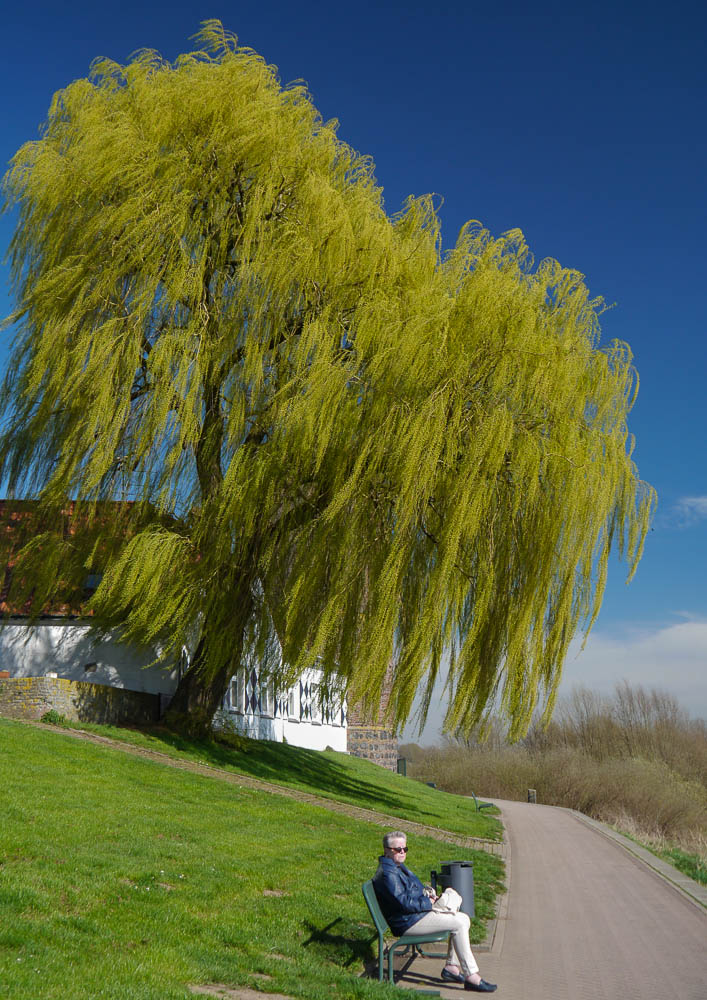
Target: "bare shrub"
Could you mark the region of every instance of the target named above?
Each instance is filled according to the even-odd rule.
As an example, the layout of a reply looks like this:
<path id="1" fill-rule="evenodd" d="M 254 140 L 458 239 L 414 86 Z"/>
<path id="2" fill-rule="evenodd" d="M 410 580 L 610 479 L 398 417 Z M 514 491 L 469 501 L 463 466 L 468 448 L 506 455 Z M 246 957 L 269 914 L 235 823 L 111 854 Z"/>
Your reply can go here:
<path id="1" fill-rule="evenodd" d="M 610 698 L 579 687 L 559 703 L 552 721 L 545 728 L 535 721 L 522 742 L 510 746 L 498 721 L 493 719 L 485 742 L 478 733 L 459 740 L 449 738 L 445 747 L 414 749 L 408 773 L 453 792 L 525 801 L 528 788 L 535 788 L 539 802 L 573 808 L 623 829 L 650 842 L 671 843 L 704 857 L 707 851 L 707 731 L 704 721 L 690 719 L 671 694 L 621 683 Z"/>

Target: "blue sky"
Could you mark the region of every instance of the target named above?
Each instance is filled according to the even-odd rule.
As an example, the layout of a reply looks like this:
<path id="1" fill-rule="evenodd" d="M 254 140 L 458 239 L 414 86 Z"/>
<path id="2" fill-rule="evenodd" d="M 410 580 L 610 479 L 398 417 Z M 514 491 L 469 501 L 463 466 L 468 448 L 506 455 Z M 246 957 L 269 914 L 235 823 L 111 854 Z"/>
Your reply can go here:
<path id="1" fill-rule="evenodd" d="M 705 345 L 707 118 L 706 8 L 703 3 L 598 2 L 586 5 L 454 2 L 361 2 L 346 7 L 317 0 L 262 0 L 258 3 L 130 2 L 107 8 L 77 0 L 65 5 L 43 2 L 19 5 L 2 16 L 7 43 L 0 68 L 3 115 L 1 160 L 4 164 L 22 142 L 35 137 L 54 91 L 86 73 L 93 57 L 108 56 L 122 62 L 138 47 L 156 48 L 169 59 L 186 50 L 202 19 L 215 17 L 278 68 L 283 82 L 304 78 L 324 118 L 338 117 L 341 137 L 374 160 L 388 211 L 396 211 L 409 194 L 438 193 L 446 245 L 452 244 L 466 219 L 479 219 L 495 233 L 521 227 L 537 260 L 549 255 L 585 274 L 590 289 L 617 306 L 603 316 L 603 341 L 619 338 L 631 344 L 642 385 L 630 422 L 639 472 L 659 491 L 659 510 L 635 579 L 625 587 L 625 565 L 613 562 L 602 612 L 583 654 L 569 657 L 563 687 L 578 682 L 607 692 L 621 678 L 670 690 L 693 715 L 707 716 L 707 470 L 705 466 Z M 7 246 L 13 220 L 0 219 L 0 246 Z M 0 311 L 6 315 L 11 305 L 0 288 Z"/>

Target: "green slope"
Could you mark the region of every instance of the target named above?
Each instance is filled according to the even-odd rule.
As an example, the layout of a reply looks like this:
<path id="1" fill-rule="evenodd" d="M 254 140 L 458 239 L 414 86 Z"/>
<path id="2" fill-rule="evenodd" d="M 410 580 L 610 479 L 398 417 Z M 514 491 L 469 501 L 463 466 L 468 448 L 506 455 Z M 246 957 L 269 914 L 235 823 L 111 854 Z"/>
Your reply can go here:
<path id="1" fill-rule="evenodd" d="M 222 783 L 76 740 L 59 731 L 55 733 L 0 719 L 0 775 L 2 826 L 0 845 L 0 994 L 18 1000 L 110 998 L 116 1000 L 187 1000 L 189 984 L 220 982 L 307 998 L 394 996 L 391 988 L 357 977 L 372 954 L 372 932 L 360 893 L 360 883 L 372 873 L 379 850 L 380 827 L 269 794 Z M 487 916 L 502 873 L 499 859 L 454 847 L 453 856 L 475 860 L 477 907 Z M 411 837 L 410 865 L 423 875 L 450 853 L 438 841 Z M 365 778 L 370 794 L 386 797 L 385 784 L 376 793 L 374 775 Z M 427 790 L 409 781 L 410 808 L 416 789 Z"/>
<path id="2" fill-rule="evenodd" d="M 241 736 L 230 737 L 231 746 L 216 742 L 200 743 L 190 742 L 162 728 L 136 729 L 75 723 L 77 728 L 179 758 L 197 761 L 333 799 L 427 825 L 483 839 L 499 839 L 502 834 L 501 823 L 487 812 L 475 813 L 469 798 L 440 791 L 382 768 L 368 761 L 334 751 L 318 752 L 274 742 L 249 740 Z"/>

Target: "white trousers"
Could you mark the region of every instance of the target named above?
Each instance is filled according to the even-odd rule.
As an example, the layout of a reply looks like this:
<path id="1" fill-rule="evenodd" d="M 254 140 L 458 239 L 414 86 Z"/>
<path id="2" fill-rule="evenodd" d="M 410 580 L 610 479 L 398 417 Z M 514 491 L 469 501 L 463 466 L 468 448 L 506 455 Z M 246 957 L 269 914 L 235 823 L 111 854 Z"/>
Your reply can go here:
<path id="1" fill-rule="evenodd" d="M 411 934 L 432 933 L 449 930 L 451 933 L 448 956 L 448 964 L 458 965 L 466 977 L 476 974 L 479 969 L 471 949 L 469 939 L 470 918 L 464 912 L 448 913 L 428 911 L 408 929 L 407 933 Z"/>

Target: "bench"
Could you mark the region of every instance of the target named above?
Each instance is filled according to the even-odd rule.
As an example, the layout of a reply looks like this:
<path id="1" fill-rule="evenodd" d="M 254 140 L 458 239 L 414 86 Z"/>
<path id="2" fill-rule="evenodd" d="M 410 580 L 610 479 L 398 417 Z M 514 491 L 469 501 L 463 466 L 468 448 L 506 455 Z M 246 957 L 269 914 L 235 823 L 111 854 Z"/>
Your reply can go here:
<path id="1" fill-rule="evenodd" d="M 475 803 L 477 813 L 484 809 L 493 807 L 493 803 L 487 802 L 479 802 L 473 792 L 471 792 L 471 796 Z"/>
<path id="2" fill-rule="evenodd" d="M 450 932 L 446 931 L 424 934 L 405 934 L 398 938 L 386 949 L 383 936 L 388 932 L 392 934 L 380 908 L 371 879 L 362 885 L 363 895 L 378 934 L 378 981 L 384 981 L 384 957 L 387 953 L 388 963 L 388 981 L 394 983 L 393 968 L 394 953 L 400 949 L 403 953 L 411 948 L 428 957 L 447 959 L 447 953 L 431 953 L 423 951 L 420 945 L 435 942 L 448 942 Z"/>

